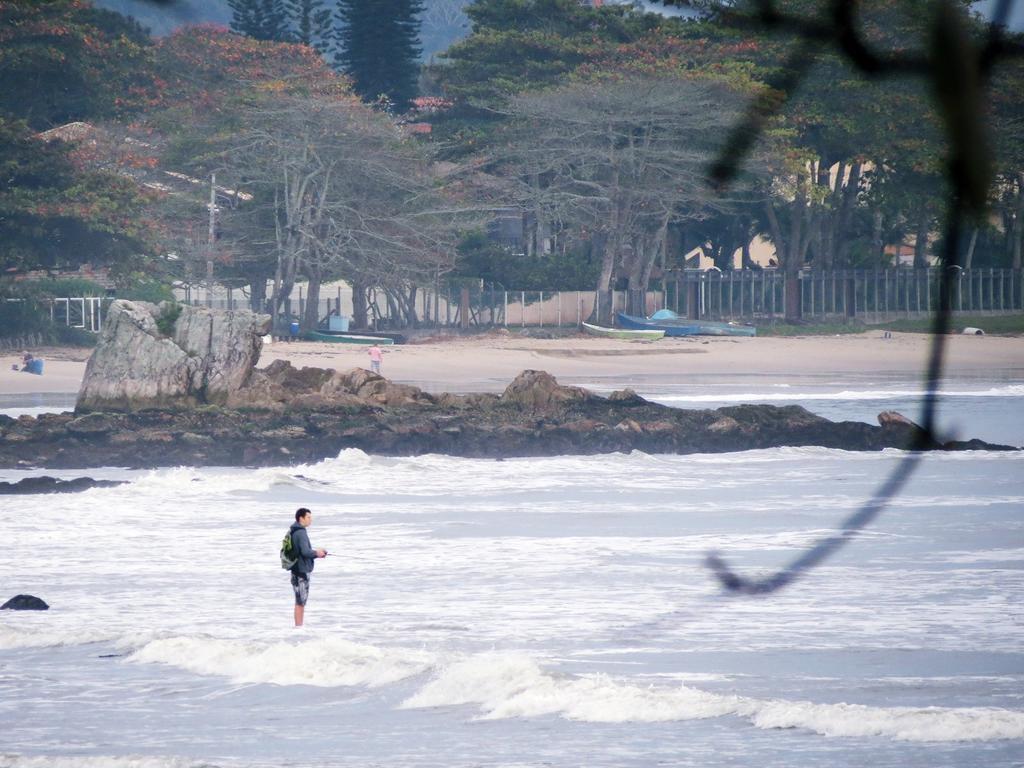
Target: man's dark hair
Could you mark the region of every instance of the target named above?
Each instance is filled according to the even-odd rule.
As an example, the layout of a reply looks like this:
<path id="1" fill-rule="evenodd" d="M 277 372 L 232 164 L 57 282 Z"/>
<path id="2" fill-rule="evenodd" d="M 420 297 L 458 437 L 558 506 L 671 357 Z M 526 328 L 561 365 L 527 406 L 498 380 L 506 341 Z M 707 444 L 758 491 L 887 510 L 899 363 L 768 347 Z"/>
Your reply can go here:
<path id="1" fill-rule="evenodd" d="M 311 513 L 311 510 L 304 508 L 299 508 L 295 514 L 295 521 L 298 522 L 302 518 Z"/>

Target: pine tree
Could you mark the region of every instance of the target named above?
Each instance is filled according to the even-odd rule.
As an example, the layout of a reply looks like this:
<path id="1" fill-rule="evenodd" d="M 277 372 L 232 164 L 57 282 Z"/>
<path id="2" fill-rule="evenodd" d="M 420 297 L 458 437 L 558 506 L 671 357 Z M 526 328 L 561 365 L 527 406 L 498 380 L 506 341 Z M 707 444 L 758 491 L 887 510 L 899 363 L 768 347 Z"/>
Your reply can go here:
<path id="1" fill-rule="evenodd" d="M 289 41 L 293 39 L 282 0 L 226 0 L 232 11 L 232 19 L 230 27 L 233 31 L 259 40 Z"/>
<path id="2" fill-rule="evenodd" d="M 331 47 L 333 35 L 333 29 L 331 9 L 324 6 L 324 0 L 285 0 L 285 6 L 293 37 L 295 41 L 314 48 L 322 54 L 326 54 Z"/>
<path id="3" fill-rule="evenodd" d="M 339 49 L 335 57 L 335 64 L 353 79 L 355 91 L 367 102 L 379 104 L 386 101 L 395 111 L 404 112 L 416 94 L 421 49 L 419 43 L 420 15 L 424 9 L 422 0 L 339 0 L 337 12 Z"/>

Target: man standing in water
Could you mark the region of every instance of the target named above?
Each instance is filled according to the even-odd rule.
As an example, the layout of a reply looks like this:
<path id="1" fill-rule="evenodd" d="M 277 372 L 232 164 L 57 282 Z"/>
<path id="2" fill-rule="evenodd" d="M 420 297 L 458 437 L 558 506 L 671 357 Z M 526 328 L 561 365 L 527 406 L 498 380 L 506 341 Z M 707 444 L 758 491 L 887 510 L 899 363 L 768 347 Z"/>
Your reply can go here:
<path id="1" fill-rule="evenodd" d="M 292 550 L 297 559 L 291 570 L 291 583 L 295 594 L 294 621 L 296 627 L 302 626 L 304 617 L 304 607 L 308 599 L 310 575 L 313 570 L 316 558 L 322 558 L 327 555 L 327 551 L 323 549 L 312 549 L 306 529 L 312 523 L 312 512 L 306 508 L 299 508 L 295 514 L 295 522 L 291 527 L 289 532 L 292 540 Z"/>

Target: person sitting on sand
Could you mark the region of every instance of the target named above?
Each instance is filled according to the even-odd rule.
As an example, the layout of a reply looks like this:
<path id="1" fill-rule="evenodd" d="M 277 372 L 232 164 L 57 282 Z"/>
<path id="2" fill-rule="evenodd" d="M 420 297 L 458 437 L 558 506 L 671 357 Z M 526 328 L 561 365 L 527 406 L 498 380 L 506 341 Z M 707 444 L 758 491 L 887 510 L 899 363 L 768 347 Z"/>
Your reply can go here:
<path id="1" fill-rule="evenodd" d="M 43 360 L 32 355 L 31 353 L 25 352 L 23 355 L 23 365 L 21 371 L 38 375 L 42 375 L 43 364 Z"/>

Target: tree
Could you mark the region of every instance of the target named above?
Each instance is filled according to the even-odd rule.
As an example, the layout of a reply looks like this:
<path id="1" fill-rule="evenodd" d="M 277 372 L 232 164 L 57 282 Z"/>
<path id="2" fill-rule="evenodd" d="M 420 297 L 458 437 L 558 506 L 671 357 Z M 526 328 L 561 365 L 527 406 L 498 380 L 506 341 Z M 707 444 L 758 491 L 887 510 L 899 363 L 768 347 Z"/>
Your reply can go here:
<path id="1" fill-rule="evenodd" d="M 282 42 L 295 42 L 313 48 L 325 56 L 331 48 L 334 35 L 330 7 L 325 6 L 325 0 L 227 0 L 232 12 L 231 30 L 235 32 L 259 40 Z"/>
<path id="2" fill-rule="evenodd" d="M 433 180 L 416 146 L 403 138 L 387 117 L 373 111 L 354 98 L 276 97 L 251 110 L 224 157 L 241 182 L 257 195 L 257 205 L 237 214 L 263 226 L 276 259 L 273 293 L 269 300 L 272 313 L 279 314 L 297 279 L 308 279 L 306 328 L 315 328 L 320 319 L 316 315 L 319 286 L 327 278 L 345 278 L 358 287 L 380 287 L 394 303 L 398 314 L 415 323 L 414 300 L 418 286 L 431 283 L 450 268 L 454 245 L 445 212 L 434 205 Z"/>
<path id="3" fill-rule="evenodd" d="M 489 146 L 492 140 L 500 143 L 500 132 L 509 99 L 519 92 L 560 84 L 574 71 L 584 64 L 601 60 L 618 47 L 633 43 L 662 24 L 672 27 L 677 23 L 653 14 L 640 13 L 631 5 L 609 4 L 600 8 L 591 8 L 576 0 L 476 0 L 465 7 L 464 12 L 472 24 L 472 33 L 442 53 L 437 64 L 430 66 L 427 72 L 438 92 L 454 105 L 432 119 L 436 136 L 449 144 L 448 156 L 459 157 Z"/>
<path id="4" fill-rule="evenodd" d="M 26 121 L 31 128 L 41 130 L 72 121 L 126 117 L 147 106 L 157 90 L 152 67 L 152 43 L 138 24 L 114 12 L 96 9 L 78 0 L 49 0 L 42 2 L 27 0 L 0 0 L 0 72 L 3 76 L 0 91 L 0 113 Z"/>
<path id="5" fill-rule="evenodd" d="M 398 113 L 405 112 L 416 95 L 419 69 L 418 61 L 421 51 L 418 39 L 420 22 L 418 16 L 423 10 L 422 0 L 339 0 L 337 11 L 340 46 L 335 58 L 336 65 L 352 78 L 355 92 L 368 103 L 379 103 L 384 99 Z"/>
<path id="6" fill-rule="evenodd" d="M 332 45 L 334 35 L 331 9 L 325 6 L 324 0 L 285 0 L 287 13 L 292 27 L 292 34 L 295 41 L 313 48 L 323 55 L 327 54 Z"/>
<path id="7" fill-rule="evenodd" d="M 989 261 L 1018 270 L 1024 266 L 1024 105 L 1020 97 L 1024 83 L 1024 63 L 1018 58 L 1004 63 L 995 72 L 992 85 L 992 124 L 996 154 L 996 181 L 992 195 L 993 209 L 999 219 L 1001 233 L 992 239 L 1001 240 L 995 247 L 996 255 Z M 1016 35 L 1018 44 L 1024 39 L 1024 35 Z"/>
<path id="8" fill-rule="evenodd" d="M 116 276 L 124 276 L 137 268 L 142 257 L 155 251 L 155 233 L 151 221 L 144 213 L 147 196 L 131 179 L 118 174 L 94 171 L 76 164 L 69 144 L 57 139 L 46 140 L 33 133 L 24 122 L 11 121 L 0 117 L 0 173 L 6 182 L 0 189 L 0 259 L 9 268 L 36 269 L 76 268 L 84 263 L 108 266 Z"/>
<path id="9" fill-rule="evenodd" d="M 283 0 L 226 0 L 232 12 L 231 29 L 240 34 L 260 40 L 277 41 L 290 41 L 292 37 Z"/>
<path id="10" fill-rule="evenodd" d="M 705 217 L 722 206 L 704 180 L 704 173 L 725 128 L 736 115 L 736 99 L 721 87 L 687 78 L 608 74 L 554 89 L 520 95 L 511 100 L 511 116 L 520 127 L 502 170 L 518 182 L 518 202 L 543 222 L 557 223 L 601 244 L 601 267 L 596 290 L 609 292 L 617 275 L 624 276 L 631 291 L 646 290 L 654 264 L 665 257 L 669 225 Z"/>
<path id="11" fill-rule="evenodd" d="M 184 279 L 205 274 L 205 261 L 213 260 L 218 278 L 249 285 L 251 305 L 262 312 L 266 299 L 266 283 L 274 274 L 277 262 L 273 234 L 273 221 L 248 210 L 255 205 L 226 190 L 240 190 L 240 179 L 230 173 L 224 158 L 239 132 L 250 126 L 252 114 L 274 100 L 295 97 L 348 98 L 348 86 L 313 49 L 303 45 L 256 40 L 212 27 L 186 27 L 158 41 L 155 60 L 163 86 L 159 107 L 132 126 L 135 143 L 152 147 L 160 166 L 204 181 L 193 188 L 191 195 L 174 195 L 165 200 L 162 209 L 168 219 L 169 248 L 179 255 Z M 218 238 L 212 246 L 208 241 L 208 183 L 213 173 L 217 175 L 219 215 L 216 222 Z"/>
<path id="12" fill-rule="evenodd" d="M 422 17 L 421 40 L 425 58 L 429 61 L 437 54 L 447 49 L 455 42 L 467 34 L 469 27 L 468 19 L 464 12 L 465 6 L 469 4 L 469 0 L 424 0 L 425 11 Z"/>

